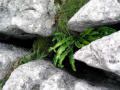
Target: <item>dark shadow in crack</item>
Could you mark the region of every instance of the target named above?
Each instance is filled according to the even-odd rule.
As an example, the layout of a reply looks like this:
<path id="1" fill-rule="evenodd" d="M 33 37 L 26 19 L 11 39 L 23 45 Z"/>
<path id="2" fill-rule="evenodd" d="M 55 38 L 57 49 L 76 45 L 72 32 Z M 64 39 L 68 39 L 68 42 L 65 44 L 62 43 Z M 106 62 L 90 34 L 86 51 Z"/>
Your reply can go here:
<path id="1" fill-rule="evenodd" d="M 111 89 L 109 90 L 120 90 L 120 76 L 117 75 L 111 72 L 109 72 L 99 69 L 91 67 L 82 62 L 76 60 L 76 66 L 77 70 L 76 72 L 72 71 L 71 66 L 69 64 L 65 64 L 65 71 L 67 72 L 78 79 L 81 79 L 86 81 L 90 84 L 96 86 L 101 86 L 106 87 Z M 68 61 L 67 59 L 66 61 Z"/>
<path id="2" fill-rule="evenodd" d="M 0 33 L 0 42 L 3 43 L 10 44 L 14 45 L 18 47 L 22 47 L 27 49 L 31 49 L 34 41 L 38 36 L 36 35 L 29 34 L 15 35 L 17 36 L 10 34 Z M 31 38 L 31 36 L 32 36 L 32 37 Z"/>
<path id="3" fill-rule="evenodd" d="M 118 32 L 120 29 L 120 23 L 113 23 L 115 24 L 105 25 L 104 26 L 110 27 L 117 30 Z"/>

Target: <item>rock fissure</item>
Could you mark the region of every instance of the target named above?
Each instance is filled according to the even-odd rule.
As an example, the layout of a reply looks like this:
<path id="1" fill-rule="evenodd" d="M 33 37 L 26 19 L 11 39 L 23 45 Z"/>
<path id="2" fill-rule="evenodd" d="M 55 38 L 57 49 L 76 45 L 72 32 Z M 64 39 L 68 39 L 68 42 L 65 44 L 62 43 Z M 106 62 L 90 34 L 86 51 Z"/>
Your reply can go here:
<path id="1" fill-rule="evenodd" d="M 82 48 L 75 53 L 74 57 L 77 70 L 76 72 L 70 71 L 70 67 L 67 63 L 63 70 L 54 67 L 50 59 L 48 60 L 38 60 L 32 61 L 22 65 L 19 65 L 21 58 L 25 57 L 29 52 L 28 50 L 32 48 L 34 40 L 41 37 L 45 37 L 49 36 L 53 34 L 55 30 L 55 24 L 56 26 L 55 17 L 56 12 L 55 9 L 54 0 L 0 0 L 0 58 L 0 80 L 4 84 L 2 90 L 120 90 L 120 51 L 120 39 L 119 41 L 120 35 L 120 18 L 119 20 L 120 14 L 120 0 L 91 0 L 85 5 L 72 17 L 68 23 L 68 27 L 69 29 L 77 32 L 81 32 L 85 30 L 90 27 L 96 27 L 105 25 L 118 30 L 117 32 L 110 35 L 94 41 L 88 45 Z M 62 5 L 62 0 L 57 2 L 61 2 Z M 67 11 L 72 10 L 72 8 Z M 0 81 L 0 86 L 2 85 Z M 69 8 L 71 7 L 66 7 Z"/>

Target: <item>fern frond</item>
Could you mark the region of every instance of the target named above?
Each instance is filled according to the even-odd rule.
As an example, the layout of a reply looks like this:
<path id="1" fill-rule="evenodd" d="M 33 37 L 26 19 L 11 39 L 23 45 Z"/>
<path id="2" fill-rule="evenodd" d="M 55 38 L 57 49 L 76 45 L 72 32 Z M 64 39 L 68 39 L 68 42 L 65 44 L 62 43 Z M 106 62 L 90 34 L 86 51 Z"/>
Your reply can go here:
<path id="1" fill-rule="evenodd" d="M 61 55 L 66 49 L 68 47 L 74 43 L 74 41 L 71 41 L 61 46 L 57 51 L 54 59 L 55 61 L 54 62 L 55 67 L 56 66 L 59 59 Z"/>
<path id="2" fill-rule="evenodd" d="M 57 44 L 49 49 L 49 53 L 50 52 L 54 50 L 66 42 L 70 40 L 73 40 L 73 37 L 69 36 L 71 37 L 65 38 L 62 40 L 58 42 L 57 43 Z"/>
<path id="3" fill-rule="evenodd" d="M 75 45 L 77 48 L 81 48 L 85 46 L 84 44 L 80 44 L 78 40 L 77 42 L 76 40 Z"/>
<path id="4" fill-rule="evenodd" d="M 75 41 L 70 41 L 60 47 L 57 52 L 58 57 L 60 57 L 60 56 L 63 52 L 63 50 L 64 52 L 67 47 L 70 47 L 70 44 L 71 46 L 74 42 Z"/>
<path id="5" fill-rule="evenodd" d="M 80 34 L 80 36 L 84 37 L 94 30 L 94 28 L 90 28 Z"/>
<path id="6" fill-rule="evenodd" d="M 63 61 L 65 58 L 69 53 L 69 52 L 73 49 L 69 48 L 61 55 L 59 62 L 58 67 L 63 68 L 65 66 L 61 63 L 63 63 Z"/>
<path id="7" fill-rule="evenodd" d="M 80 36 L 79 41 L 85 45 L 88 45 L 90 42 L 81 37 Z"/>
<path id="8" fill-rule="evenodd" d="M 53 65 L 56 66 L 57 64 L 58 59 L 57 58 L 57 54 L 55 54 L 53 60 Z"/>
<path id="9" fill-rule="evenodd" d="M 94 32 L 91 32 L 89 36 L 92 35 L 90 36 L 95 35 L 99 34 L 100 33 L 96 31 L 92 31 Z"/>
<path id="10" fill-rule="evenodd" d="M 100 38 L 101 37 L 95 37 L 89 36 L 87 39 L 91 42 L 96 40 Z"/>
<path id="11" fill-rule="evenodd" d="M 71 51 L 69 55 L 69 61 L 74 72 L 75 70 L 76 72 L 75 61 L 73 57 L 73 51 Z"/>

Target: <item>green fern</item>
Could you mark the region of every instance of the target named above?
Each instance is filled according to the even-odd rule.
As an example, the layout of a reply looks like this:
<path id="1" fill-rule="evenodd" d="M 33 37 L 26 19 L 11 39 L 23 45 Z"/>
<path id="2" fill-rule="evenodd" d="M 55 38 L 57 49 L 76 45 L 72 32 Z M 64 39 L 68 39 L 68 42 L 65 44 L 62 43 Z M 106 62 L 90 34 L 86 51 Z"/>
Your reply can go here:
<path id="1" fill-rule="evenodd" d="M 57 48 L 66 42 L 73 39 L 71 38 L 73 37 L 67 37 L 69 38 L 65 38 L 57 43 L 55 46 L 50 48 L 49 51 L 49 52 L 56 49 Z M 53 40 L 54 40 L 54 39 L 53 38 Z"/>
<path id="2" fill-rule="evenodd" d="M 73 71 L 76 71 L 75 62 L 74 58 L 73 57 L 73 52 L 72 50 L 69 54 L 69 61 Z"/>
<path id="3" fill-rule="evenodd" d="M 64 52 L 61 56 L 59 60 L 59 62 L 58 67 L 63 68 L 64 67 L 63 62 L 63 61 L 65 58 L 72 50 L 73 49 L 69 48 L 65 51 Z"/>
<path id="4" fill-rule="evenodd" d="M 114 32 L 116 32 L 116 30 L 105 26 L 101 26 L 103 27 L 94 28 L 90 28 L 86 30 L 78 35 L 79 34 L 73 34 L 60 32 L 56 31 L 58 32 L 55 32 L 53 39 L 55 42 L 56 40 L 56 44 L 52 47 L 50 47 L 49 52 L 54 51 L 55 55 L 54 54 L 53 62 L 54 66 L 59 66 L 57 67 L 62 68 L 64 67 L 63 62 L 66 57 L 69 57 L 69 62 L 73 71 L 76 71 L 75 62 L 75 60 L 73 58 L 74 48 L 81 48 L 85 46 L 86 45 L 87 45 L 93 41 L 103 37 L 107 35 L 109 35 L 113 33 Z"/>

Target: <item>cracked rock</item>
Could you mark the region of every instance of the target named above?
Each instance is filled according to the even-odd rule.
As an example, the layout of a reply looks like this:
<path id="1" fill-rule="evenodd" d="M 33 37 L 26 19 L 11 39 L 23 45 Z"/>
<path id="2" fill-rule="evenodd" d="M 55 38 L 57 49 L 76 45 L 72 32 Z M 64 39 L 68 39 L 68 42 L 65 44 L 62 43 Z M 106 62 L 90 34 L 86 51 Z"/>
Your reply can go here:
<path id="1" fill-rule="evenodd" d="M 120 22 L 120 0 L 89 0 L 89 2 L 85 5 L 70 19 L 68 23 L 68 26 L 70 29 L 71 30 L 79 32 L 85 31 L 87 28 L 99 26 L 105 25 L 109 25 L 113 24 L 118 23 Z"/>
<path id="2" fill-rule="evenodd" d="M 113 33 L 112 35 L 106 36 L 102 38 L 95 41 L 94 41 L 88 45 L 82 48 L 75 53 L 74 58 L 75 59 L 83 62 L 90 66 L 97 68 L 98 68 L 108 71 L 112 72 L 118 75 L 120 75 L 120 31 Z"/>
<path id="3" fill-rule="evenodd" d="M 5 76 L 7 75 L 11 68 L 13 64 L 14 63 L 24 56 L 25 55 L 27 54 L 27 51 L 21 48 L 18 48 L 12 45 L 11 45 L 0 43 L 0 82 L 3 78 L 4 79 Z"/>
<path id="4" fill-rule="evenodd" d="M 93 85 L 89 83 L 86 81 L 80 79 L 76 79 L 78 78 L 72 76 L 64 71 L 57 68 L 53 66 L 51 62 L 42 60 L 36 60 L 20 66 L 12 72 L 12 73 L 8 80 L 4 86 L 2 90 L 17 90 L 15 89 L 20 90 L 120 90 L 118 89 L 114 89 L 107 87 Z"/>
<path id="5" fill-rule="evenodd" d="M 22 34 L 22 33 L 18 31 L 23 31 L 24 33 L 37 34 L 43 36 L 47 36 L 51 35 L 54 31 L 54 29 L 55 19 L 54 21 L 55 11 L 54 0 L 0 0 L 0 31 L 1 33 L 5 33 L 12 34 L 18 36 L 16 35 Z"/>

